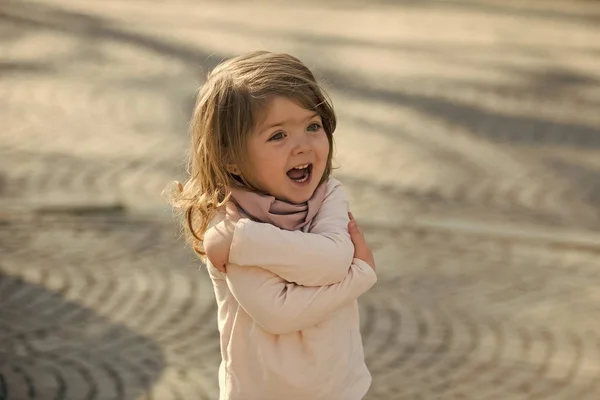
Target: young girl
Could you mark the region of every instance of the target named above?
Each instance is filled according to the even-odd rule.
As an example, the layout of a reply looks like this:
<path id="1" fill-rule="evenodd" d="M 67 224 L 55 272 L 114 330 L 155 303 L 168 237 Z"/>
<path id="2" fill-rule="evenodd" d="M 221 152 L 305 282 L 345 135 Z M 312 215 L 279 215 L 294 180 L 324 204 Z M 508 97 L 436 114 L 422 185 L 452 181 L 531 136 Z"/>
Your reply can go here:
<path id="1" fill-rule="evenodd" d="M 311 72 L 297 59 L 285 54 L 254 52 L 225 61 L 211 72 L 199 94 L 191 125 L 190 177 L 173 200 L 174 206 L 185 212 L 185 225 L 194 249 L 204 257 L 216 294 L 222 361 L 219 372 L 220 400 L 304 399 L 309 400 L 358 400 L 363 398 L 372 381 L 365 363 L 359 324 L 357 299 L 377 281 L 373 256 L 349 211 L 348 197 L 339 181 L 330 177 L 336 120 L 334 112 Z"/>

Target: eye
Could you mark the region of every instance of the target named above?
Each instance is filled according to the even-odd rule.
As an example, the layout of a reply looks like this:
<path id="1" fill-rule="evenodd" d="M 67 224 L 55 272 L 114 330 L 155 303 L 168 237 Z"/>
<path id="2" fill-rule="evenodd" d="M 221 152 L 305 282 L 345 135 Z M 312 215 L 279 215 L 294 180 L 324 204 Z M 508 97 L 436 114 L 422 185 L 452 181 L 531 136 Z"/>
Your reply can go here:
<path id="1" fill-rule="evenodd" d="M 308 131 L 313 132 L 317 132 L 323 127 L 320 124 L 316 123 L 311 123 L 307 128 Z"/>
<path id="2" fill-rule="evenodd" d="M 278 141 L 283 139 L 284 137 L 285 139 L 285 134 L 282 132 L 277 132 L 268 139 L 268 141 Z"/>

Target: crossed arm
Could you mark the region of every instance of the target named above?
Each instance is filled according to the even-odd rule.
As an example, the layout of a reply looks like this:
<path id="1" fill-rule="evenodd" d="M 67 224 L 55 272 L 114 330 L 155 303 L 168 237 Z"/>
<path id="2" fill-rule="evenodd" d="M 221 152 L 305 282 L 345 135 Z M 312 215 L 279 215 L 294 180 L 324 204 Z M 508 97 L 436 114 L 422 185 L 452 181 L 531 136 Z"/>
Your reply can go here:
<path id="1" fill-rule="evenodd" d="M 226 273 L 224 277 L 232 294 L 249 315 L 264 329 L 273 334 L 282 334 L 298 331 L 315 325 L 327 318 L 332 312 L 354 300 L 368 290 L 377 280 L 374 269 L 364 261 L 354 257 L 354 246 L 348 230 L 348 200 L 345 192 L 339 183 L 334 182 L 312 224 L 310 233 L 285 231 L 271 225 L 258 223 L 243 219 L 236 223 Z"/>
<path id="2" fill-rule="evenodd" d="M 340 282 L 347 277 L 353 259 L 354 247 L 348 230 L 349 216 L 349 202 L 347 194 L 339 182 L 334 182 L 331 186 L 311 226 L 310 233 L 283 230 L 270 224 L 255 222 L 248 219 L 240 219 L 236 224 L 230 249 L 229 262 L 241 266 L 256 266 L 270 271 L 287 281 L 305 286 L 322 286 Z"/>
<path id="3" fill-rule="evenodd" d="M 359 297 L 374 285 L 377 280 L 374 270 L 362 260 L 356 259 L 348 269 L 346 276 L 341 282 L 325 286 L 311 287 L 298 285 L 286 281 L 272 272 L 261 268 L 239 266 L 229 263 L 225 279 L 231 292 L 241 306 L 256 323 L 269 333 L 277 335 L 295 332 L 312 327 L 325 320 L 334 312 Z"/>

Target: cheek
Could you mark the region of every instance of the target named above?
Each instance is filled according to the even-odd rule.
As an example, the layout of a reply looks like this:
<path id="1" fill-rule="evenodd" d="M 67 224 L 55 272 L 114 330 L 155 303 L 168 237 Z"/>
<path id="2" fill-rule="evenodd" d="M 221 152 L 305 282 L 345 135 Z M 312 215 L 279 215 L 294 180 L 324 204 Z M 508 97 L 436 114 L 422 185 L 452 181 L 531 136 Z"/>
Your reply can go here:
<path id="1" fill-rule="evenodd" d="M 264 182 L 268 182 L 273 180 L 273 175 L 284 168 L 285 160 L 280 157 L 277 152 L 267 151 L 262 151 L 254 153 L 250 159 L 249 171 L 252 178 L 260 182 L 264 187 Z"/>
<path id="2" fill-rule="evenodd" d="M 324 133 L 323 135 L 319 135 L 315 140 L 316 140 L 315 147 L 317 150 L 319 157 L 325 160 L 327 159 L 329 153 L 330 147 L 329 141 L 326 134 Z"/>
<path id="3" fill-rule="evenodd" d="M 251 142 L 248 147 L 247 160 L 246 168 L 244 172 L 245 178 L 255 185 L 257 185 L 261 179 L 263 174 L 265 159 L 264 153 L 260 147 Z"/>

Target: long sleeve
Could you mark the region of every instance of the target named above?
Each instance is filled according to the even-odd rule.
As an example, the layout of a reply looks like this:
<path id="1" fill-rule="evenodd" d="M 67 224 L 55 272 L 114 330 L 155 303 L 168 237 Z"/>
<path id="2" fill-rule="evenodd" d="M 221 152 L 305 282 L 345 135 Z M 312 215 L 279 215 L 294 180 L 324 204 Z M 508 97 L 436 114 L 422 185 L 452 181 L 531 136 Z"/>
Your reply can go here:
<path id="1" fill-rule="evenodd" d="M 248 314 L 267 332 L 278 335 L 299 331 L 316 325 L 328 317 L 332 312 L 356 299 L 374 285 L 377 279 L 376 275 L 372 268 L 362 260 L 354 259 L 344 278 L 341 282 L 327 286 L 315 287 L 300 286 L 286 281 L 266 269 L 229 264 L 225 278 L 232 294 Z"/>
<path id="2" fill-rule="evenodd" d="M 345 279 L 353 259 L 354 247 L 347 229 L 349 205 L 348 197 L 340 182 L 330 178 L 327 194 L 319 211 L 313 220 L 309 233 L 298 231 L 287 231 L 266 223 L 254 222 L 248 219 L 242 219 L 236 224 L 228 262 L 242 266 L 255 266 L 269 270 L 287 281 L 306 286 L 322 286 L 340 282 Z"/>

